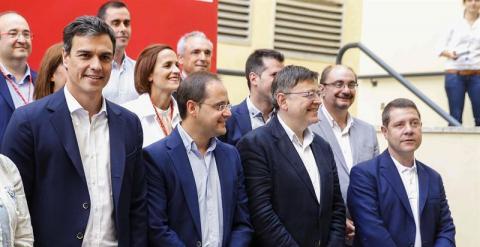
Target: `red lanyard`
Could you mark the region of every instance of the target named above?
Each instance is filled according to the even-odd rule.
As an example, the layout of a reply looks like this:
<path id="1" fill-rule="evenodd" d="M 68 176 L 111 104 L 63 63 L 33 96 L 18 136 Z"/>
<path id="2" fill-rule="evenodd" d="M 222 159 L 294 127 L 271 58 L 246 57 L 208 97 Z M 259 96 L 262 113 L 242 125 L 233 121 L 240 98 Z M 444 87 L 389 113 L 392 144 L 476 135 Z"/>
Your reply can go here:
<path id="1" fill-rule="evenodd" d="M 166 137 L 167 136 L 169 135 L 169 131 L 166 127 L 164 123 L 157 110 L 157 107 L 154 105 L 152 100 L 151 99 L 152 105 L 153 107 L 157 117 L 158 122 L 162 130 Z M 174 108 L 173 101 L 171 98 L 170 103 L 170 121 L 174 120 L 173 119 L 173 114 Z"/>
<path id="2" fill-rule="evenodd" d="M 32 77 L 33 76 L 29 75 L 28 94 L 28 98 L 26 99 L 24 95 L 20 92 L 19 88 L 16 86 L 14 81 L 6 75 L 5 74 L 1 68 L 0 70 L 7 82 L 11 83 L 10 84 L 13 88 L 16 93 L 21 99 L 24 103 L 25 105 L 29 103 L 30 103 L 31 96 L 30 93 L 32 82 Z"/>

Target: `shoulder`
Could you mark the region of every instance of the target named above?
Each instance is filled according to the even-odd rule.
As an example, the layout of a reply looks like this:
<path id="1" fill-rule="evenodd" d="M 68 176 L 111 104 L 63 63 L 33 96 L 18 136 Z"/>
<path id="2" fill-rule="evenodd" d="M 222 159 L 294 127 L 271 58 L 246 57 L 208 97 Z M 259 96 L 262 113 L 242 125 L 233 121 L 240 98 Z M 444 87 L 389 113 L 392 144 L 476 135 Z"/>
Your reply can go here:
<path id="1" fill-rule="evenodd" d="M 354 119 L 354 126 L 355 126 L 362 129 L 368 130 L 375 131 L 375 127 L 371 124 L 358 118 L 354 118 L 356 117 L 352 118 Z"/>
<path id="2" fill-rule="evenodd" d="M 381 155 L 372 159 L 365 161 L 359 163 L 352 167 L 351 172 L 351 174 L 356 173 L 372 173 L 372 174 L 376 173 L 375 171 L 377 170 L 380 164 L 381 160 Z M 351 178 L 353 177 L 351 176 L 350 176 Z"/>
<path id="3" fill-rule="evenodd" d="M 0 170 L 3 176 L 0 176 L 6 178 L 7 180 L 14 181 L 20 180 L 20 175 L 18 170 L 15 164 L 7 157 L 3 155 L 0 155 Z"/>

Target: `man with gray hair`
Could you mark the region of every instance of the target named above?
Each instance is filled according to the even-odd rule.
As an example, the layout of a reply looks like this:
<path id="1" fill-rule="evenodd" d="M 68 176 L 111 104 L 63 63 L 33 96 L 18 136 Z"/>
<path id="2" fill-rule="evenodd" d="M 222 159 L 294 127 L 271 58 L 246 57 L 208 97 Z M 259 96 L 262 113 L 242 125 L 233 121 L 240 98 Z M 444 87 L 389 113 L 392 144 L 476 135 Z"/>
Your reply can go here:
<path id="1" fill-rule="evenodd" d="M 255 246 L 269 247 L 278 246 L 292 247 L 299 246 L 345 246 L 345 206 L 341 195 L 334 157 L 329 144 L 309 130 L 308 126 L 318 121 L 317 113 L 320 105 L 320 93 L 318 85 L 318 74 L 300 66 L 287 66 L 277 73 L 272 85 L 272 93 L 277 114 L 264 126 L 251 131 L 237 143 L 244 168 L 249 207 L 252 221 L 255 231 Z"/>
<path id="2" fill-rule="evenodd" d="M 181 66 L 182 70 L 181 76 L 183 80 L 190 74 L 194 72 L 201 71 L 209 71 L 211 66 L 211 61 L 213 50 L 213 45 L 212 43 L 203 32 L 198 31 L 194 31 L 189 33 L 184 34 L 179 40 L 177 44 L 177 49 L 178 61 Z"/>

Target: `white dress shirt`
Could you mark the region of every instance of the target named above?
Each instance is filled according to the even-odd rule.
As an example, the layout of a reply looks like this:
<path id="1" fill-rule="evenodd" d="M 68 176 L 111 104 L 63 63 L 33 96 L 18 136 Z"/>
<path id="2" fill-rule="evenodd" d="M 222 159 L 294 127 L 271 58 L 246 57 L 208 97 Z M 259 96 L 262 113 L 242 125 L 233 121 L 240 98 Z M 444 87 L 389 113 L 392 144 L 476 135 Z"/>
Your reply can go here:
<path id="1" fill-rule="evenodd" d="M 149 93 L 145 93 L 141 95 L 140 94 L 139 98 L 128 102 L 122 105 L 122 106 L 135 113 L 139 118 L 142 126 L 143 132 L 143 148 L 151 144 L 164 138 L 165 134 L 159 124 L 157 120 L 156 114 L 151 101 Z M 171 99 L 173 102 L 173 116 L 171 120 L 171 129 L 175 128 L 180 121 L 180 117 L 176 100 L 172 96 Z M 170 107 L 165 111 L 157 108 L 157 110 L 161 116 L 164 112 L 169 118 L 170 114 Z"/>
<path id="2" fill-rule="evenodd" d="M 102 100 L 101 110 L 90 119 L 89 114 L 70 93 L 67 87 L 63 87 L 68 108 L 70 112 L 76 137 L 90 197 L 90 213 L 82 245 L 83 247 L 100 246 L 105 247 L 118 245 L 115 228 L 113 198 L 112 194 L 109 131 L 105 99 Z"/>
<path id="3" fill-rule="evenodd" d="M 121 104 L 138 98 L 138 93 L 135 88 L 134 83 L 134 75 L 135 61 L 130 58 L 125 54 L 122 64 L 119 64 L 114 61 L 113 60 L 111 73 L 109 81 L 103 90 L 103 96 L 107 99 L 117 104 Z"/>
<path id="4" fill-rule="evenodd" d="M 346 127 L 342 130 L 338 124 L 333 118 L 325 107 L 322 104 L 321 109 L 326 117 L 329 124 L 340 147 L 343 156 L 349 171 L 350 171 L 353 165 L 353 155 L 350 141 L 350 137 L 349 132 L 351 127 L 353 123 L 353 119 L 349 114 L 347 119 L 347 123 Z"/>
<path id="5" fill-rule="evenodd" d="M 199 152 L 198 148 L 194 141 L 181 125 L 177 126 L 181 138 L 186 149 L 187 153 L 194 177 L 197 190 L 202 236 L 202 247 L 221 247 L 223 239 L 223 212 L 221 188 L 216 160 L 214 155 L 217 139 L 213 137 L 205 154 L 203 155 Z M 230 164 L 222 164 L 226 165 Z"/>
<path id="6" fill-rule="evenodd" d="M 407 195 L 413 215 L 416 227 L 415 247 L 422 247 L 421 240 L 420 224 L 419 211 L 419 192 L 418 179 L 417 168 L 416 164 L 415 159 L 412 167 L 408 167 L 404 166 L 393 157 L 391 157 L 399 173 L 404 186 L 407 193 Z"/>
<path id="7" fill-rule="evenodd" d="M 464 70 L 476 70 L 480 69 L 480 17 L 471 26 L 466 19 L 463 17 L 458 21 L 449 29 L 438 50 L 438 54 L 445 50 L 450 51 L 455 51 L 459 56 L 457 60 L 447 59 L 445 65 L 445 69 Z"/>
<path id="8" fill-rule="evenodd" d="M 27 102 L 28 103 L 33 102 L 34 85 L 33 85 L 31 77 L 31 72 L 29 67 L 27 64 L 27 70 L 22 78 L 15 78 L 13 74 L 9 71 L 7 69 L 4 65 L 0 63 L 0 67 L 5 76 L 7 76 L 14 84 L 19 91 Z M 8 88 L 14 104 L 15 108 L 25 105 L 25 103 L 19 94 L 15 90 L 13 86 L 7 81 L 6 81 Z"/>
<path id="9" fill-rule="evenodd" d="M 280 123 L 282 127 L 283 127 L 300 157 L 306 169 L 312 183 L 315 193 L 317 200 L 320 205 L 320 177 L 317 165 L 312 151 L 310 146 L 314 139 L 314 135 L 308 127 L 304 132 L 303 144 L 295 134 L 281 118 L 278 114 L 277 116 Z"/>
<path id="10" fill-rule="evenodd" d="M 256 107 L 250 99 L 250 97 L 247 97 L 246 100 L 247 107 L 249 112 L 250 119 L 252 130 L 253 130 L 259 127 L 263 126 L 267 123 L 268 123 L 271 118 L 273 111 L 268 115 L 268 120 L 266 121 L 264 121 L 263 115 L 261 111 Z"/>

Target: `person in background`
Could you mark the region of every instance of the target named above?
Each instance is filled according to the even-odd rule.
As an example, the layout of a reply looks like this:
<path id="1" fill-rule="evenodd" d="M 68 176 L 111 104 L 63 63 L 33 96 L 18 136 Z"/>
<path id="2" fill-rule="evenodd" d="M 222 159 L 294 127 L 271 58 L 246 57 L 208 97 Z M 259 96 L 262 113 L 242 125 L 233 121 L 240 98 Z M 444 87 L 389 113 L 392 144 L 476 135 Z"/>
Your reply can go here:
<path id="1" fill-rule="evenodd" d="M 22 247 L 33 246 L 34 239 L 32 227 L 26 199 L 20 174 L 14 163 L 7 157 L 3 155 L 0 155 L 0 246 L 7 247 Z"/>
<path id="2" fill-rule="evenodd" d="M 105 98 L 117 104 L 121 104 L 138 98 L 138 94 L 135 89 L 134 82 L 134 75 L 135 61 L 126 55 L 126 49 L 130 41 L 132 32 L 131 27 L 131 17 L 127 5 L 122 1 L 114 1 L 105 2 L 98 10 L 97 16 L 106 22 L 111 27 L 114 32 L 116 40 L 116 48 L 113 61 L 112 62 L 112 69 L 109 81 L 103 90 L 103 94 Z"/>
<path id="3" fill-rule="evenodd" d="M 137 92 L 141 95 L 138 99 L 125 103 L 123 106 L 136 114 L 140 119 L 142 125 L 144 138 L 143 148 L 169 135 L 174 127 L 180 122 L 180 118 L 176 100 L 172 97 L 172 93 L 178 88 L 181 79 L 178 64 L 177 57 L 173 49 L 168 46 L 160 44 L 155 44 L 144 49 L 139 56 L 135 68 L 135 85 Z"/>
<path id="4" fill-rule="evenodd" d="M 463 4 L 465 8 L 462 18 L 449 29 L 445 38 L 441 44 L 439 51 L 440 56 L 448 58 L 445 65 L 445 87 L 451 116 L 462 123 L 462 118 L 465 100 L 465 94 L 468 93 L 472 106 L 475 126 L 480 126 L 480 17 L 479 19 L 480 4 L 480 0 L 463 0 Z"/>
<path id="5" fill-rule="evenodd" d="M 63 43 L 57 43 L 48 48 L 45 53 L 41 61 L 40 66 L 35 83 L 34 94 L 33 96 L 36 101 L 57 91 L 62 88 L 65 84 L 67 79 L 67 71 L 63 65 L 62 54 L 63 47 Z"/>
<path id="6" fill-rule="evenodd" d="M 184 34 L 179 40 L 177 44 L 177 53 L 179 61 L 182 71 L 182 79 L 184 79 L 191 73 L 199 71 L 209 71 L 211 67 L 211 61 L 213 53 L 213 45 L 212 43 L 203 32 L 198 31 L 194 31 L 189 33 Z"/>

